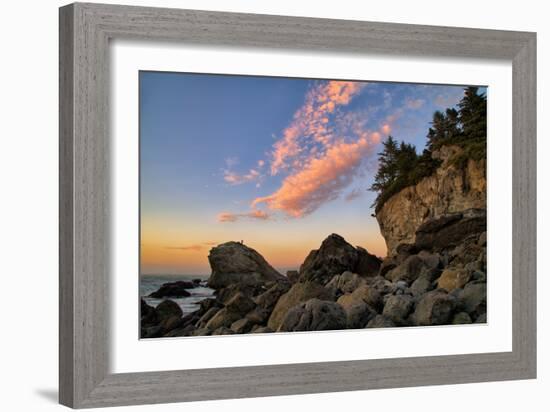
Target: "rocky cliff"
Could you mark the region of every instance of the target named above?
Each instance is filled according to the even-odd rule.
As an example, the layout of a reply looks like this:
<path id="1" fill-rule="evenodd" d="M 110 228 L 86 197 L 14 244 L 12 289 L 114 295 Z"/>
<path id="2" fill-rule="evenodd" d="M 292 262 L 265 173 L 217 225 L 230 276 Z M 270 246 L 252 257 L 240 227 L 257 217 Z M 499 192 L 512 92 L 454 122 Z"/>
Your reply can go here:
<path id="1" fill-rule="evenodd" d="M 417 232 L 422 225 L 429 221 L 437 220 L 450 215 L 456 215 L 461 213 L 472 214 L 485 211 L 486 205 L 486 161 L 466 160 L 463 167 L 456 166 L 456 161 L 462 153 L 462 149 L 457 146 L 444 146 L 433 153 L 433 157 L 440 160 L 441 164 L 433 175 L 425 178 L 415 185 L 404 189 L 386 201 L 376 215 L 383 236 L 386 242 L 389 257 L 397 254 L 399 244 L 414 244 L 417 239 Z"/>

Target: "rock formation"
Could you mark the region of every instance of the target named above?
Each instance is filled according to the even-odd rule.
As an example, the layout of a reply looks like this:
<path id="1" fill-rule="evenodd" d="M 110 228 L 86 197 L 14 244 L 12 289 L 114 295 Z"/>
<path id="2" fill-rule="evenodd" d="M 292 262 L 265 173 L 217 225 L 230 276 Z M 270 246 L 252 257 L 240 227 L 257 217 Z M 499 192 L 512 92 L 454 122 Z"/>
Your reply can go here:
<path id="1" fill-rule="evenodd" d="M 389 256 L 397 253 L 397 247 L 401 244 L 416 244 L 418 230 L 427 220 L 436 221 L 444 216 L 453 215 L 457 216 L 470 210 L 486 210 L 486 160 L 476 161 L 470 159 L 464 169 L 455 166 L 450 160 L 463 150 L 456 146 L 443 146 L 438 150 L 434 152 L 433 157 L 442 161 L 441 165 L 432 176 L 426 177 L 414 186 L 409 186 L 387 200 L 376 214 L 376 218 L 379 224 L 381 232 L 386 242 Z"/>
<path id="2" fill-rule="evenodd" d="M 211 249 L 208 259 L 212 269 L 212 273 L 208 281 L 208 286 L 215 289 L 222 288 L 232 284 L 237 284 L 255 286 L 264 285 L 270 282 L 284 281 L 287 278 L 278 273 L 259 253 L 239 242 L 227 242 Z"/>

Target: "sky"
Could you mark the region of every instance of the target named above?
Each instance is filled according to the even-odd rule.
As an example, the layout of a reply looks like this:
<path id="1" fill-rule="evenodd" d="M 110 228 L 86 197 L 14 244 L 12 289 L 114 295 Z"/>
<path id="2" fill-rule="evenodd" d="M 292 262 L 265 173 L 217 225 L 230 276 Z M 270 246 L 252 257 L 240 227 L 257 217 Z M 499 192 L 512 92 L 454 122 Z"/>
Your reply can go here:
<path id="1" fill-rule="evenodd" d="M 386 256 L 386 247 L 373 214 L 372 204 L 376 195 L 368 189 L 372 183 L 382 142 L 390 134 L 398 140 L 415 144 L 419 153 L 424 147 L 433 112 L 455 106 L 463 95 L 463 86 L 347 81 L 155 72 L 140 72 L 140 180 L 141 274 L 209 274 L 208 253 L 213 246 L 231 240 L 242 241 L 264 256 L 271 265 L 282 272 L 298 268 L 310 250 L 318 248 L 323 239 L 336 232 L 353 245 L 358 245 L 379 256 Z"/>

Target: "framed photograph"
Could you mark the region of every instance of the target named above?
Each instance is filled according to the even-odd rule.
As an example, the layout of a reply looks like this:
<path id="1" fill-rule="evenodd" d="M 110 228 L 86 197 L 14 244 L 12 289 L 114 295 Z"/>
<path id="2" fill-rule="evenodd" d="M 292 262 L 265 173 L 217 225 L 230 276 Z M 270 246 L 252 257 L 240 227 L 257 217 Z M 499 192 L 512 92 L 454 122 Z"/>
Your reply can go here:
<path id="1" fill-rule="evenodd" d="M 60 8 L 60 403 L 79 408 L 534 378 L 536 374 L 536 190 L 536 35 L 532 33 L 77 3 Z"/>

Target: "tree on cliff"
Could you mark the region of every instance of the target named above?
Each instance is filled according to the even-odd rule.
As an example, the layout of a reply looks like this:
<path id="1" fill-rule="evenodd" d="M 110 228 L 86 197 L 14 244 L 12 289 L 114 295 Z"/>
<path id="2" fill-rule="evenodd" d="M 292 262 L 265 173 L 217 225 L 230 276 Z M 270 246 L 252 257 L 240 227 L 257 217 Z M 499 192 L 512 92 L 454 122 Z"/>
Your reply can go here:
<path id="1" fill-rule="evenodd" d="M 451 159 L 451 163 L 460 168 L 464 168 L 467 163 L 468 159 L 480 160 L 486 158 L 487 110 L 486 94 L 478 93 L 478 87 L 467 87 L 464 91 L 464 96 L 457 105 L 458 109 L 448 107 L 444 112 L 436 111 L 433 115 L 431 126 L 428 131 L 426 147 L 421 155 L 417 155 L 415 146 L 404 142 L 398 143 L 391 135 L 383 143 L 383 149 L 379 156 L 379 163 L 378 170 L 370 190 L 377 192 L 377 196 L 373 205 L 376 213 L 389 198 L 406 187 L 416 184 L 423 178 L 434 173 L 440 162 L 432 157 L 432 152 L 445 145 L 458 145 L 464 150 Z"/>

